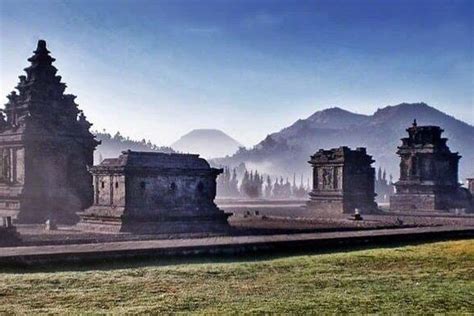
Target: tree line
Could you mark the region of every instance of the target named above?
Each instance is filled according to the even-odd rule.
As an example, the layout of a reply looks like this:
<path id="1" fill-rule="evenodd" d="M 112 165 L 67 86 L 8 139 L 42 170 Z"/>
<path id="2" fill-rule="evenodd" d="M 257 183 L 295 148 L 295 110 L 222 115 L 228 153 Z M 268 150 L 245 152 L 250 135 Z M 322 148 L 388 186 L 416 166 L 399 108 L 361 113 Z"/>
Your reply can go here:
<path id="1" fill-rule="evenodd" d="M 261 174 L 256 170 L 245 170 L 239 180 L 238 172 L 235 168 L 231 169 L 227 167 L 224 167 L 224 171 L 217 179 L 217 193 L 218 197 L 233 197 L 256 198 L 278 199 L 291 198 L 305 198 L 310 191 L 309 180 L 305 186 L 304 184 L 302 175 L 299 184 L 296 183 L 296 175 L 293 176 L 293 181 L 290 183 L 289 179 L 284 180 L 283 176 L 275 177 Z"/>

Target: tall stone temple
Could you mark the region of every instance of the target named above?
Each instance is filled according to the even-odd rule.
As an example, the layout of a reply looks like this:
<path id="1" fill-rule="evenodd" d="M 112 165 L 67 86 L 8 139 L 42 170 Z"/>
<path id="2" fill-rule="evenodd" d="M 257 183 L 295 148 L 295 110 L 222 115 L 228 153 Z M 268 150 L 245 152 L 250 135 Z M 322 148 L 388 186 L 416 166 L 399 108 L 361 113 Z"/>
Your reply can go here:
<path id="1" fill-rule="evenodd" d="M 321 149 L 312 156 L 309 162 L 313 168 L 313 189 L 310 193 L 310 200 L 308 203 L 308 208 L 314 211 L 317 215 L 335 217 L 347 214 L 354 214 L 356 208 L 362 213 L 374 213 L 378 212 L 377 206 L 374 200 L 375 196 L 374 186 L 375 174 L 375 170 L 371 165 L 374 161 L 371 156 L 367 154 L 365 148 L 359 148 L 352 150 L 347 147 L 341 147 L 328 150 Z"/>
<path id="2" fill-rule="evenodd" d="M 397 193 L 390 198 L 390 211 L 429 211 L 433 212 L 440 211 L 449 211 L 455 209 L 464 209 L 468 212 L 472 207 L 472 196 L 468 189 L 460 187 L 458 180 L 458 164 L 461 157 L 458 153 L 452 153 L 446 143 L 448 139 L 440 137 L 443 131 L 439 126 L 418 126 L 415 119 L 412 126 L 407 129 L 408 137 L 402 139 L 402 145 L 398 147 L 397 154 L 401 157 L 400 168 L 400 179 L 395 184 Z"/>
<path id="3" fill-rule="evenodd" d="M 91 205 L 93 201 L 92 177 L 86 168 L 93 165 L 93 152 L 98 144 L 90 130 L 91 125 L 75 102 L 75 95 L 64 93 L 66 86 L 56 74 L 58 70 L 51 64 L 56 60 L 49 55 L 45 40 L 40 40 L 32 57 L 27 60 L 32 64 L 25 69 L 26 75 L 19 76 L 18 93 L 14 91 L 7 96 L 9 100 L 0 116 L 0 213 L 16 215 L 19 223 L 43 223 L 47 218 L 66 223 L 77 222 L 78 217 L 75 213 Z"/>

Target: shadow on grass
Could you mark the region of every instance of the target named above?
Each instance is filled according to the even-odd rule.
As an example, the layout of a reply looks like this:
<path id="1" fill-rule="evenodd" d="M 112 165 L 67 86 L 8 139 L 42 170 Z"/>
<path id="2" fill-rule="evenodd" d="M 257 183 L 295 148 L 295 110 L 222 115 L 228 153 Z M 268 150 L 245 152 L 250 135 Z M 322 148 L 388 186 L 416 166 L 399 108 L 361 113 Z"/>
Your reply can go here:
<path id="1" fill-rule="evenodd" d="M 413 246 L 430 243 L 454 240 L 463 240 L 472 239 L 473 236 L 459 235 L 461 236 L 440 236 L 418 240 L 391 241 L 373 242 L 369 244 L 344 245 L 332 245 L 326 248 L 313 249 L 306 247 L 298 247 L 282 249 L 260 249 L 255 251 L 229 254 L 206 254 L 184 255 L 164 256 L 161 258 L 151 255 L 142 255 L 135 257 L 126 257 L 118 259 L 91 260 L 79 263 L 74 262 L 66 263 L 24 265 L 7 266 L 0 267 L 0 273 L 17 274 L 61 272 L 104 271 L 123 269 L 153 267 L 161 267 L 188 264 L 209 264 L 261 262 L 271 260 L 308 255 L 318 255 L 338 253 L 346 253 L 363 250 L 384 249 L 388 249 L 411 245 Z"/>

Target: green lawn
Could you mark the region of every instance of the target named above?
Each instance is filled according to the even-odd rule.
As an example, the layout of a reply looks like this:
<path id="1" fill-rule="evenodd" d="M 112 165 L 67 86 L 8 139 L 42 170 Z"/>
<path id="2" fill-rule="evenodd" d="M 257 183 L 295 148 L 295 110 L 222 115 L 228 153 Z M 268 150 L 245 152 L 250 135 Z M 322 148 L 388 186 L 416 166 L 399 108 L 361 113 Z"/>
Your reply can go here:
<path id="1" fill-rule="evenodd" d="M 433 313 L 437 312 L 474 313 L 474 239 L 394 248 L 384 248 L 327 254 L 308 255 L 232 262 L 228 259 L 220 259 L 216 262 L 149 262 L 84 267 L 73 271 L 49 272 L 48 270 L 23 273 L 6 272 L 0 273 L 0 312 L 33 313 L 90 313 L 191 312 L 197 313 L 264 312 L 303 313 L 322 311 L 327 312 L 388 313 Z"/>

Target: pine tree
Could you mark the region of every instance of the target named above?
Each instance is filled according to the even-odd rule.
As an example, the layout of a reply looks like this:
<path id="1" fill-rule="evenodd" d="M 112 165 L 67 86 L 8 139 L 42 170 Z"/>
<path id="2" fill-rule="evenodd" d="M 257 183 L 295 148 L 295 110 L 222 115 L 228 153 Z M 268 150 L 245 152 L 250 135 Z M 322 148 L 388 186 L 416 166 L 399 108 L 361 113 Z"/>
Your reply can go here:
<path id="1" fill-rule="evenodd" d="M 119 131 L 117 131 L 117 132 L 113 137 L 113 139 L 119 141 L 123 140 L 123 138 Z"/>
<path id="2" fill-rule="evenodd" d="M 289 198 L 291 195 L 291 185 L 287 177 L 285 183 L 283 183 L 283 178 L 281 178 L 281 197 L 284 198 Z"/>
<path id="3" fill-rule="evenodd" d="M 307 193 L 307 192 L 304 186 L 303 179 L 303 175 L 301 175 L 300 185 L 296 190 L 293 195 L 298 198 L 302 198 L 306 197 Z"/>
<path id="4" fill-rule="evenodd" d="M 239 192 L 237 174 L 235 167 L 233 170 L 232 177 L 230 181 L 229 188 L 230 186 L 230 195 L 235 197 L 239 196 Z"/>
<path id="5" fill-rule="evenodd" d="M 261 192 L 260 177 L 257 170 L 256 170 L 254 175 L 253 186 L 252 185 L 253 192 L 252 192 L 256 198 L 261 196 Z"/>
<path id="6" fill-rule="evenodd" d="M 271 178 L 268 174 L 267 176 L 265 190 L 265 197 L 267 198 L 271 198 L 272 194 L 273 185 L 272 184 Z"/>
<path id="7" fill-rule="evenodd" d="M 262 197 L 263 193 L 263 189 L 264 179 L 263 175 L 261 175 L 259 176 L 258 185 L 258 197 Z"/>
<path id="8" fill-rule="evenodd" d="M 278 178 L 275 179 L 275 184 L 273 186 L 273 191 L 272 189 L 273 195 L 274 198 L 279 198 L 280 196 L 280 185 L 278 181 Z"/>
<path id="9" fill-rule="evenodd" d="M 264 178 L 259 175 L 258 171 L 254 170 L 256 171 L 251 171 L 249 174 L 247 171 L 245 175 L 244 173 L 244 178 L 242 182 L 241 189 L 242 193 L 246 196 L 252 198 L 257 198 L 261 196 L 262 192 L 263 179 Z"/>
<path id="10" fill-rule="evenodd" d="M 298 189 L 296 185 L 296 175 L 294 172 L 293 179 L 293 180 L 291 188 L 291 196 L 296 196 L 297 192 L 297 188 Z"/>
<path id="11" fill-rule="evenodd" d="M 249 173 L 246 169 L 244 173 L 244 174 L 240 187 L 240 191 L 241 195 L 245 196 L 248 189 L 249 183 Z"/>

